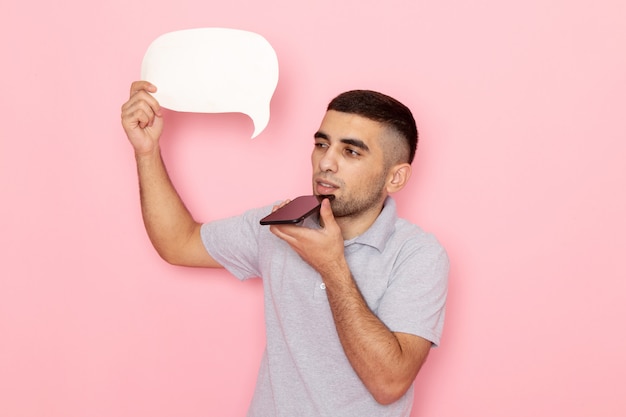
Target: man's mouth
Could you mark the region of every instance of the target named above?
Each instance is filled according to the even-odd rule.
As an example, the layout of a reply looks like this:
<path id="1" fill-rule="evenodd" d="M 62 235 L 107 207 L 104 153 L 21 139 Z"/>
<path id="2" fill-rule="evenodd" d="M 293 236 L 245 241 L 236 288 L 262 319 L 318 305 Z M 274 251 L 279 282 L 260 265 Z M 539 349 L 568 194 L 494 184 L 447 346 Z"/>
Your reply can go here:
<path id="1" fill-rule="evenodd" d="M 316 185 L 316 190 L 318 194 L 331 194 L 335 192 L 339 187 L 335 184 L 327 181 L 319 179 L 315 181 Z"/>

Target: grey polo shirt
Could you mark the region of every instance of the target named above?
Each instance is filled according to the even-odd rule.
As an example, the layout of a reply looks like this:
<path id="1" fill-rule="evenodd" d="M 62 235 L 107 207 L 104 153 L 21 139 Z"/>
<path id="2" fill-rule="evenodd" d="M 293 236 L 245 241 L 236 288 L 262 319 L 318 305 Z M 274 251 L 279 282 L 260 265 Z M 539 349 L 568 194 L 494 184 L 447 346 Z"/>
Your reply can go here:
<path id="1" fill-rule="evenodd" d="M 413 401 L 413 389 L 395 403 L 385 406 L 378 404 L 364 386 L 346 358 L 338 338 L 320 275 L 306 263 L 283 241 L 272 234 L 267 226 L 260 226 L 258 221 L 272 210 L 270 206 L 249 211 L 239 216 L 202 225 L 201 235 L 207 251 L 236 277 L 242 280 L 254 277 L 263 278 L 267 343 L 259 372 L 255 393 L 248 413 L 249 417 L 302 416 L 409 416 Z M 447 254 L 435 237 L 403 219 L 397 217 L 394 199 L 388 198 L 383 210 L 375 222 L 365 233 L 345 243 L 345 255 L 356 283 L 371 310 L 391 331 L 415 334 L 431 341 L 435 346 L 439 344 L 443 326 L 449 264 Z M 308 218 L 303 222 L 304 227 L 318 228 L 318 218 Z"/>

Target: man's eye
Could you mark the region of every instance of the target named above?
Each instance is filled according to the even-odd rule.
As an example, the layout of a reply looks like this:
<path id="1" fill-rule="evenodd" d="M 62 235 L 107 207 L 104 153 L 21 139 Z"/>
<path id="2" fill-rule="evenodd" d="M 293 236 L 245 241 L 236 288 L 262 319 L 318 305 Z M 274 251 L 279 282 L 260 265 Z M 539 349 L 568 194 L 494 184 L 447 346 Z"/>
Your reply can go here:
<path id="1" fill-rule="evenodd" d="M 353 149 L 347 148 L 345 152 L 350 156 L 356 157 L 360 156 L 359 152 Z"/>

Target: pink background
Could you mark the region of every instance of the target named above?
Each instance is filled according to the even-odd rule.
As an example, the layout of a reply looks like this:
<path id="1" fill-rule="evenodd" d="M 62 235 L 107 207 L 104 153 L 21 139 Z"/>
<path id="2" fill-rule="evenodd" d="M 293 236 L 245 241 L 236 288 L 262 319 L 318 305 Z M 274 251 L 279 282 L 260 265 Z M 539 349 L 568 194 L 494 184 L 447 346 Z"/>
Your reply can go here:
<path id="1" fill-rule="evenodd" d="M 171 174 L 191 210 L 203 221 L 309 191 L 309 151 L 327 100 L 350 88 L 376 88 L 399 98 L 414 110 L 422 136 L 412 181 L 398 196 L 402 214 L 437 235 L 449 251 L 452 263 L 447 325 L 441 347 L 433 352 L 418 379 L 414 416 L 626 416 L 626 219 L 626 52 L 626 4 L 623 0 L 435 1 L 166 1 L 34 2 L 2 0 L 0 15 L 0 198 L 0 416 L 111 416 L 242 416 L 247 408 L 264 342 L 261 282 L 240 283 L 224 272 L 177 268 L 163 263 L 151 248 L 141 223 L 133 156 L 119 122 L 119 111 L 149 43 L 164 32 L 195 27 L 229 27 L 256 31 L 268 39 L 278 54 L 281 73 L 268 129 L 251 141 L 252 122 L 245 114 L 201 115 L 168 113 L 163 147 Z"/>

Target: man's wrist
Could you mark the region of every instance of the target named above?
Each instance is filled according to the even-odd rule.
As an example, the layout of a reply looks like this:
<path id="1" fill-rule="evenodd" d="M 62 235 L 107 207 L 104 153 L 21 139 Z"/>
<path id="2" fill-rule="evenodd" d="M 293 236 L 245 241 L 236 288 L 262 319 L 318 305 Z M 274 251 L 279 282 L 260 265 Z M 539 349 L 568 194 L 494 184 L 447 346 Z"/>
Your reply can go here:
<path id="1" fill-rule="evenodd" d="M 158 145 L 153 147 L 153 148 L 149 150 L 139 151 L 135 148 L 135 158 L 138 163 L 147 162 L 161 159 L 160 147 Z"/>

